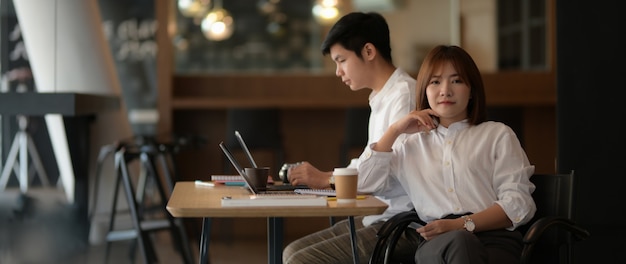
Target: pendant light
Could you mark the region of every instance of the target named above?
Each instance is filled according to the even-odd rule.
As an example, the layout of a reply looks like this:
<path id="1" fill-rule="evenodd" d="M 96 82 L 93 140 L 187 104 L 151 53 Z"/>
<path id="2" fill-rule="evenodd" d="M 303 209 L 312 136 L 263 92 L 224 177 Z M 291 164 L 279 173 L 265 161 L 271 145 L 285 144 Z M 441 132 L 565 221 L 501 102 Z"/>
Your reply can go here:
<path id="1" fill-rule="evenodd" d="M 313 16 L 320 24 L 324 25 L 328 25 L 332 24 L 338 20 L 340 12 L 338 8 L 338 0 L 317 0 L 315 4 L 312 9 Z"/>
<path id="2" fill-rule="evenodd" d="M 208 10 L 211 0 L 178 0 L 177 3 L 178 9 L 180 10 L 181 14 L 187 17 L 196 18 L 194 17 L 199 17 L 205 14 Z"/>
<path id="3" fill-rule="evenodd" d="M 234 29 L 234 21 L 232 17 L 229 12 L 222 7 L 222 0 L 216 0 L 214 6 L 206 15 L 201 22 L 201 29 L 206 38 L 210 40 L 219 41 L 227 39 L 233 35 Z"/>

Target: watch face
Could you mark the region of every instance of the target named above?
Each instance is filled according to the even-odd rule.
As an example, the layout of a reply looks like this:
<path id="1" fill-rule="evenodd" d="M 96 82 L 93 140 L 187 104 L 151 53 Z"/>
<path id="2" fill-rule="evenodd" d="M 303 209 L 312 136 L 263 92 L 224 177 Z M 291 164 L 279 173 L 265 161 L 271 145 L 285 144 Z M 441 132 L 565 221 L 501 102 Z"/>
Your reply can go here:
<path id="1" fill-rule="evenodd" d="M 467 231 L 472 232 L 474 231 L 475 227 L 475 225 L 473 221 L 468 217 L 464 217 L 465 223 L 464 222 L 464 227 Z"/>

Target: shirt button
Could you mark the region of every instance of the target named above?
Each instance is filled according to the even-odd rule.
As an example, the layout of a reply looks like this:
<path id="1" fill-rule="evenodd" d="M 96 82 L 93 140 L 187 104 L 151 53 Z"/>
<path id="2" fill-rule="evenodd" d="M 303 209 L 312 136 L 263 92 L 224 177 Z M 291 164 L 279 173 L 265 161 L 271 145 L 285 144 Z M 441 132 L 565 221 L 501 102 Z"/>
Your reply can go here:
<path id="1" fill-rule="evenodd" d="M 449 140 L 448 142 L 447 140 L 447 144 L 451 144 L 453 142 Z"/>
<path id="2" fill-rule="evenodd" d="M 448 162 L 447 160 L 445 163 L 445 166 L 449 166 L 450 164 L 449 160 Z"/>
<path id="3" fill-rule="evenodd" d="M 451 193 L 454 192 L 453 188 L 449 188 L 447 191 Z"/>

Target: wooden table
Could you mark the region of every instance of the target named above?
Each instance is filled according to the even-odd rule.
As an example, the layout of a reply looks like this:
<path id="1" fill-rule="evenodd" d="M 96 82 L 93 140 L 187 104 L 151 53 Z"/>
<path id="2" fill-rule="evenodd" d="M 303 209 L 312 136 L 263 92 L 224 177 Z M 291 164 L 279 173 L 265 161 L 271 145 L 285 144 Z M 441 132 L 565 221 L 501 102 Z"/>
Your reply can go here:
<path id="1" fill-rule="evenodd" d="M 352 204 L 339 204 L 335 201 L 329 201 L 326 207 L 309 206 L 297 207 L 282 207 L 278 206 L 266 207 L 221 207 L 221 200 L 222 196 L 238 196 L 249 195 L 248 190 L 241 187 L 218 185 L 214 187 L 197 186 L 191 181 L 182 181 L 176 183 L 167 205 L 167 210 L 175 217 L 183 217 L 188 218 L 199 217 L 204 218 L 200 243 L 200 256 L 199 263 L 206 264 L 208 260 L 208 246 L 210 235 L 210 219 L 217 217 L 268 217 L 268 263 L 282 263 L 283 236 L 282 217 L 313 217 L 336 216 L 348 216 L 350 225 L 353 251 L 355 263 L 358 263 L 358 255 L 356 249 L 356 232 L 354 226 L 354 216 L 380 214 L 387 208 L 386 204 L 373 196 L 369 196 Z"/>

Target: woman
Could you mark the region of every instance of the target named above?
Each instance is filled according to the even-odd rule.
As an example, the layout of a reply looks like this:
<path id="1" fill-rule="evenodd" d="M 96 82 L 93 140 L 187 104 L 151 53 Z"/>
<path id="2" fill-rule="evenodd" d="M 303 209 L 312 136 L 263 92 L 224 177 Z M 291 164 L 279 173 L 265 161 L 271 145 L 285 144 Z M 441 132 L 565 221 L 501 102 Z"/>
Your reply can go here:
<path id="1" fill-rule="evenodd" d="M 415 254 L 415 263 L 517 263 L 521 254 L 523 236 L 514 229 L 529 221 L 537 210 L 531 196 L 534 186 L 529 180 L 534 171 L 514 132 L 503 123 L 486 121 L 486 101 L 484 88 L 480 73 L 471 56 L 458 46 L 437 46 L 426 56 L 417 78 L 418 108 L 390 126 L 379 141 L 370 145 L 367 153 L 360 157 L 359 173 L 372 188 L 384 189 L 391 177 L 395 177 L 409 195 L 418 215 L 427 225 L 416 229 L 422 239 Z M 394 140 L 404 134 L 409 135 L 402 144 L 394 146 Z"/>

